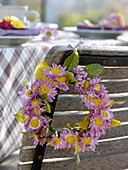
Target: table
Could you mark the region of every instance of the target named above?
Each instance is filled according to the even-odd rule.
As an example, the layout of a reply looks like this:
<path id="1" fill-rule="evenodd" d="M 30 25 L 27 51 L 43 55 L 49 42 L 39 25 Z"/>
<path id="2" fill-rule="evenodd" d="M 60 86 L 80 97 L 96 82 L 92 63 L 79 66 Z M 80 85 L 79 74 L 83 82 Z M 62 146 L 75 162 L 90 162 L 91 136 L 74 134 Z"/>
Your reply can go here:
<path id="1" fill-rule="evenodd" d="M 8 47 L 0 48 L 0 103 L 1 107 L 0 118 L 1 123 L 0 134 L 0 160 L 3 160 L 5 158 L 21 146 L 22 133 L 23 129 L 23 125 L 17 121 L 14 117 L 14 114 L 19 110 L 22 105 L 19 97 L 17 93 L 21 88 L 21 84 L 24 82 L 28 83 L 33 81 L 34 77 L 34 70 L 36 66 L 46 55 L 48 51 L 52 46 L 59 45 L 68 45 L 66 44 L 76 45 L 79 40 L 79 36 L 70 35 L 66 33 L 62 35 L 62 32 L 61 35 L 61 39 L 59 36 L 59 39 L 54 41 L 47 41 L 43 42 L 42 40 L 37 40 L 27 43 L 23 44 L 22 46 L 12 47 Z M 84 39 L 85 44 L 83 45 L 92 46 L 99 46 L 104 45 L 108 46 L 115 45 L 124 45 L 121 41 L 115 40 L 94 40 Z"/>

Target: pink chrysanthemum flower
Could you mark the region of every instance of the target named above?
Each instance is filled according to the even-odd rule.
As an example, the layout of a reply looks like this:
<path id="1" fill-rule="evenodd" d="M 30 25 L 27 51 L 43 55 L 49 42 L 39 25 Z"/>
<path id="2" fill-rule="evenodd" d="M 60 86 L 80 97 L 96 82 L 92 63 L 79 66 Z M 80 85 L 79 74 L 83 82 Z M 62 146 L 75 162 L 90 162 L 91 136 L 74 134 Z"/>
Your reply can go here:
<path id="1" fill-rule="evenodd" d="M 41 38 L 44 40 L 54 40 L 58 38 L 58 33 L 57 29 L 48 27 L 48 26 L 45 27 L 40 30 L 42 31 L 40 31 L 43 37 Z"/>
<path id="2" fill-rule="evenodd" d="M 111 125 L 109 121 L 108 122 L 104 120 L 102 116 L 101 116 L 99 112 L 94 112 L 92 116 L 91 112 L 90 115 L 91 115 L 89 119 L 90 121 L 89 127 L 88 128 L 90 129 L 90 133 L 93 134 L 91 135 L 97 138 L 99 138 L 100 135 L 105 134 L 106 129 L 110 128 L 110 124 Z"/>
<path id="3" fill-rule="evenodd" d="M 76 133 L 71 130 L 67 129 L 62 131 L 61 131 L 60 135 L 63 140 L 65 144 L 65 147 L 68 148 L 73 148 L 75 145 L 75 141 L 77 133 L 76 131 Z"/>
<path id="4" fill-rule="evenodd" d="M 57 91 L 56 90 L 53 86 L 51 82 L 49 81 L 44 80 L 44 81 L 40 83 L 39 92 L 41 95 L 46 95 L 47 97 L 48 102 L 52 102 L 53 100 L 54 99 L 55 99 L 56 94 L 57 96 Z"/>
<path id="5" fill-rule="evenodd" d="M 82 135 L 79 139 L 79 144 L 82 149 L 82 152 L 91 150 L 94 151 L 95 151 L 96 145 L 98 145 L 98 143 L 97 138 L 92 137 L 88 132 L 87 134 L 86 133 L 82 134 Z"/>

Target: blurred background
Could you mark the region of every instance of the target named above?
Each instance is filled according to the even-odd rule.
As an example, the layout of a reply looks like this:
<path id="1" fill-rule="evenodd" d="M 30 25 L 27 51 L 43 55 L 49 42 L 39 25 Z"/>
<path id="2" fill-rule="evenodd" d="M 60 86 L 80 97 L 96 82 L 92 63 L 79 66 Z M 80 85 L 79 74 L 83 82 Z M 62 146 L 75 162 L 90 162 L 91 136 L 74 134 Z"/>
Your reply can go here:
<path id="1" fill-rule="evenodd" d="M 110 13 L 115 12 L 120 12 L 124 15 L 126 23 L 128 23 L 128 1 L 126 0 L 79 0 L 59 0 L 61 1 L 55 0 L 26 0 L 0 0 L 1 5 L 25 5 L 29 6 L 29 9 L 33 9 L 39 11 L 40 15 L 41 22 L 56 23 L 60 26 L 58 27 L 61 28 L 65 26 L 73 26 L 77 23 L 86 19 L 90 20 L 91 22 L 96 23 L 101 19 L 109 16 Z"/>

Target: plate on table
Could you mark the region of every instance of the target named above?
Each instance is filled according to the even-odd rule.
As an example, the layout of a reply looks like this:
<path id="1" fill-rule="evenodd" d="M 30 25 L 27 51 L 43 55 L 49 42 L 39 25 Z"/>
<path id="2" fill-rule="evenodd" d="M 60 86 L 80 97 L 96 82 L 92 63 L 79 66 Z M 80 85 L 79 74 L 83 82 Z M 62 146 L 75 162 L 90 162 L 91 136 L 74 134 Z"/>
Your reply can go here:
<path id="1" fill-rule="evenodd" d="M 0 47 L 11 46 L 18 46 L 22 44 L 32 40 L 38 36 L 0 36 Z"/>
<path id="2" fill-rule="evenodd" d="M 90 29 L 77 29 L 77 27 L 64 27 L 63 30 L 65 31 L 69 31 L 73 32 L 77 34 L 81 37 L 83 37 L 95 39 L 116 39 L 117 37 L 118 36 L 125 32 L 128 32 L 128 30 L 106 30 Z"/>

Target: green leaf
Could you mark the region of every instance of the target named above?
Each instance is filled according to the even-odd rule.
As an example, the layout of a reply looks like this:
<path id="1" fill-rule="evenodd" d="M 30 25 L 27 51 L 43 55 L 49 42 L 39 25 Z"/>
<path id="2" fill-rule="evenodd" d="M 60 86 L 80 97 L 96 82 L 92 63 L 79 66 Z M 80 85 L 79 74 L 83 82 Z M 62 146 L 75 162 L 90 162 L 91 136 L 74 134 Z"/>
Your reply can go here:
<path id="1" fill-rule="evenodd" d="M 32 136 L 36 134 L 37 133 L 39 132 L 37 131 L 33 131 L 31 132 L 23 132 L 24 134 L 28 136 Z"/>
<path id="2" fill-rule="evenodd" d="M 73 69 L 73 68 L 77 67 L 79 62 L 79 55 L 76 49 L 74 52 L 73 50 L 73 52 L 69 57 L 65 59 L 63 66 L 64 68 L 66 66 L 68 71 L 71 71 L 72 73 Z"/>
<path id="3" fill-rule="evenodd" d="M 76 158 L 76 163 L 79 164 L 80 162 L 80 158 L 78 153 L 76 156 L 77 160 Z"/>
<path id="4" fill-rule="evenodd" d="M 19 111 L 14 115 L 17 120 L 22 123 L 25 123 L 25 120 L 21 109 L 20 111 Z"/>
<path id="5" fill-rule="evenodd" d="M 55 133 L 55 131 L 52 127 L 52 125 L 49 125 L 46 131 L 46 136 L 49 137 L 53 134 Z"/>
<path id="6" fill-rule="evenodd" d="M 24 82 L 25 83 L 21 83 L 25 86 L 28 87 L 28 84 Z"/>
<path id="7" fill-rule="evenodd" d="M 74 79 L 74 74 L 71 72 L 67 72 L 66 74 L 67 82 L 66 80 L 67 84 L 71 84 L 69 83 L 73 84 L 71 83 L 76 83 L 77 80 Z"/>
<path id="8" fill-rule="evenodd" d="M 47 100 L 47 94 L 43 94 L 42 96 L 41 94 L 39 95 L 43 100 Z"/>
<path id="9" fill-rule="evenodd" d="M 46 105 L 46 111 L 50 113 L 51 109 L 51 105 L 49 104 L 47 100 L 44 100 L 44 101 Z"/>
<path id="10" fill-rule="evenodd" d="M 91 65 L 87 65 L 84 70 L 84 71 L 88 73 L 88 77 L 90 78 L 94 78 L 98 76 L 103 72 L 104 68 L 104 67 L 99 64 L 89 64 Z"/>
<path id="11" fill-rule="evenodd" d="M 45 143 L 46 142 L 46 138 L 44 138 L 40 140 L 41 143 Z"/>

